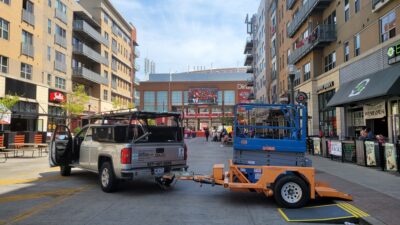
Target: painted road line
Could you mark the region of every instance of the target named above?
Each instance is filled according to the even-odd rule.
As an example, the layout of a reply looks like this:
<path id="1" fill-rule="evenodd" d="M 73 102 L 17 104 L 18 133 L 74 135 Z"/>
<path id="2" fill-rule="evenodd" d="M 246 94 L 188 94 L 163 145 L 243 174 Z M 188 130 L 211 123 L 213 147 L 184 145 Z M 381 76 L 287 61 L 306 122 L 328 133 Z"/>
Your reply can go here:
<path id="1" fill-rule="evenodd" d="M 51 176 L 41 177 L 37 178 L 19 179 L 14 179 L 6 180 L 8 179 L 2 180 L 0 180 L 0 185 L 6 185 L 23 184 L 37 182 L 49 181 L 66 179 L 67 178 L 57 175 L 53 175 Z"/>
<path id="2" fill-rule="evenodd" d="M 15 216 L 9 220 L 4 222 L 3 224 L 10 225 L 25 220 L 38 213 L 39 213 L 44 210 L 54 207 L 59 204 L 66 200 L 66 199 L 79 192 L 82 192 L 88 189 L 92 186 L 95 186 L 93 185 L 87 185 L 78 188 L 74 188 L 74 190 L 65 191 L 64 195 L 62 195 L 49 202 L 43 203 L 36 206 L 26 211 Z"/>
<path id="3" fill-rule="evenodd" d="M 360 218 L 362 217 L 366 217 L 370 215 L 360 209 L 348 203 L 339 203 L 338 206 L 348 211 L 354 215 Z"/>

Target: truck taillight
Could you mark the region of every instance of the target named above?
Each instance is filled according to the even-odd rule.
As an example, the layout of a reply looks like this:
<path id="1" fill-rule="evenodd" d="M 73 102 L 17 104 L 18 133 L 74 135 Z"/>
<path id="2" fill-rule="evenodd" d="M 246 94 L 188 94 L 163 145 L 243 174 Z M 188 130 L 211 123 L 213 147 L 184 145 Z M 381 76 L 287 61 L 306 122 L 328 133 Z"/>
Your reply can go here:
<path id="1" fill-rule="evenodd" d="M 121 164 L 131 164 L 132 156 L 132 149 L 130 148 L 123 148 L 121 151 Z"/>
<path id="2" fill-rule="evenodd" d="M 187 160 L 188 156 L 188 149 L 186 144 L 184 144 L 184 160 Z"/>

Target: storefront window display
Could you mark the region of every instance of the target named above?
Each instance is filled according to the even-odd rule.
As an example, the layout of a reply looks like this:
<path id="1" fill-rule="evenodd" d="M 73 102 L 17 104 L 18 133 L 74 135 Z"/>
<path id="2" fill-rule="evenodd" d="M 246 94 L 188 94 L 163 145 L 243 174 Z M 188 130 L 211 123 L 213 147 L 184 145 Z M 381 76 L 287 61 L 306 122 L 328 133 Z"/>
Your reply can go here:
<path id="1" fill-rule="evenodd" d="M 163 112 L 168 111 L 168 92 L 166 91 L 158 91 L 157 94 L 157 111 L 159 112 Z"/>
<path id="2" fill-rule="evenodd" d="M 234 105 L 235 103 L 235 91 L 231 90 L 227 90 L 225 91 L 224 92 L 224 105 Z"/>
<path id="3" fill-rule="evenodd" d="M 145 91 L 144 94 L 144 111 L 155 111 L 155 92 L 151 91 Z"/>
<path id="4" fill-rule="evenodd" d="M 336 91 L 332 90 L 318 95 L 319 115 L 319 128 L 322 132 L 324 136 L 337 136 L 337 128 L 336 113 L 336 109 L 333 107 L 327 107 L 327 104 L 331 98 L 332 98 Z"/>

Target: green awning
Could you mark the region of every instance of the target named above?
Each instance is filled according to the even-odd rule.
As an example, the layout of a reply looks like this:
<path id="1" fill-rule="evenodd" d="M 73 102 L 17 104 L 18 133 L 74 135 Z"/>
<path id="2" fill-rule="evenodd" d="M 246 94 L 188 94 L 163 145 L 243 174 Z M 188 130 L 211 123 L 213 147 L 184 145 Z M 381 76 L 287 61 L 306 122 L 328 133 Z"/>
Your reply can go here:
<path id="1" fill-rule="evenodd" d="M 369 75 L 363 77 L 346 83 L 341 85 L 339 89 L 328 103 L 327 106 L 330 107 L 339 107 L 358 102 L 382 97 L 400 96 L 400 65 L 398 66 L 394 66 Z"/>

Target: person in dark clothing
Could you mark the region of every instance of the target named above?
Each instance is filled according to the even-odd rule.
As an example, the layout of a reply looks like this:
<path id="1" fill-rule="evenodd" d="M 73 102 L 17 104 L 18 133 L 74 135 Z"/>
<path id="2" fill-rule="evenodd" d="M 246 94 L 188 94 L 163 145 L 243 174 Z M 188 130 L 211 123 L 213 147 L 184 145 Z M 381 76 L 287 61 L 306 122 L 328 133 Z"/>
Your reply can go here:
<path id="1" fill-rule="evenodd" d="M 208 129 L 206 127 L 205 131 L 205 135 L 207 143 L 208 141 L 208 139 L 210 134 Z"/>

